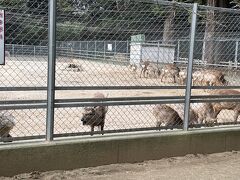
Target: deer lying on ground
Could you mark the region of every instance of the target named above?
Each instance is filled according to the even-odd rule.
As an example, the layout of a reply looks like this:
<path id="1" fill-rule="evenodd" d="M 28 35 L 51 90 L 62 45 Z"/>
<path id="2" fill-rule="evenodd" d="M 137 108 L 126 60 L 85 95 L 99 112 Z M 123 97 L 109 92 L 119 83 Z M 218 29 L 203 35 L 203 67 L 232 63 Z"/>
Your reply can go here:
<path id="1" fill-rule="evenodd" d="M 226 81 L 223 73 L 217 70 L 202 70 L 198 71 L 195 71 L 193 74 L 193 78 L 192 76 L 193 81 L 193 85 L 210 86 L 223 86 L 227 85 L 227 81 Z"/>

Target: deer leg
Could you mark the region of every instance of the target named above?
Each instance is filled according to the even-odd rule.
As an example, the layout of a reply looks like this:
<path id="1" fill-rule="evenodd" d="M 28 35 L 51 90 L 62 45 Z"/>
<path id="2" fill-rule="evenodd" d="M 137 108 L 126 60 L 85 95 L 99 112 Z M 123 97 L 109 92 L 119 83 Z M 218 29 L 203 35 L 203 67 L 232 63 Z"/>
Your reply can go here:
<path id="1" fill-rule="evenodd" d="M 214 116 L 213 117 L 217 119 L 217 117 L 219 114 L 221 110 L 218 110 L 214 109 Z"/>
<path id="2" fill-rule="evenodd" d="M 157 122 L 156 128 L 157 127 L 159 127 L 159 129 L 157 130 L 161 131 L 160 126 L 161 128 L 162 123 L 161 122 Z"/>
<path id="3" fill-rule="evenodd" d="M 142 68 L 140 74 L 140 79 L 143 71 L 143 70 Z"/>
<path id="4" fill-rule="evenodd" d="M 163 73 L 160 77 L 160 81 L 162 82 L 164 74 Z"/>
<path id="5" fill-rule="evenodd" d="M 239 115 L 239 111 L 238 110 L 234 110 L 234 122 L 236 123 Z"/>
<path id="6" fill-rule="evenodd" d="M 92 126 L 91 124 L 91 136 L 93 136 L 94 128 L 93 124 Z"/>
<path id="7" fill-rule="evenodd" d="M 101 128 L 102 136 L 104 133 L 104 123 L 103 125 L 102 123 Z"/>
<path id="8" fill-rule="evenodd" d="M 146 78 L 146 69 L 144 69 L 143 72 L 143 77 Z"/>

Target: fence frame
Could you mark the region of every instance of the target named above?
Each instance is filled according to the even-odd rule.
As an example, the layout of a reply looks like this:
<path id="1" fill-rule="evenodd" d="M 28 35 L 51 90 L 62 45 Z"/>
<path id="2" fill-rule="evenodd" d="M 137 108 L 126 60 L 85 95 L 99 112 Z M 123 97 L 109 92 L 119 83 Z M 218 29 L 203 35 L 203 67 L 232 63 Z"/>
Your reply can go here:
<path id="1" fill-rule="evenodd" d="M 195 39 L 196 30 L 197 18 L 197 10 L 198 6 L 197 3 L 194 3 L 192 11 L 191 29 L 189 53 L 188 65 L 187 70 L 187 78 L 185 94 L 184 112 L 184 123 L 183 130 L 187 131 L 188 129 L 189 120 L 190 106 L 191 93 L 192 81 L 193 62 L 194 49 Z"/>
<path id="2" fill-rule="evenodd" d="M 46 139 L 47 141 L 51 141 L 53 140 L 54 128 L 54 114 L 55 88 L 55 77 L 56 57 L 56 0 L 49 0 L 49 4 L 48 29 L 49 29 L 48 34 L 49 38 L 48 47 L 48 73 L 47 100 L 47 113 L 46 132 Z"/>
<path id="3" fill-rule="evenodd" d="M 108 105 L 112 106 L 131 105 L 160 104 L 171 103 L 184 103 L 184 123 L 183 130 L 188 132 L 189 124 L 189 114 L 190 104 L 194 102 L 196 103 L 201 102 L 230 102 L 240 100 L 239 96 L 220 97 L 214 96 L 191 96 L 191 89 L 240 89 L 240 86 L 213 86 L 215 87 L 207 86 L 192 86 L 192 77 L 194 48 L 196 31 L 198 5 L 196 2 L 192 5 L 187 4 L 188 7 L 192 7 L 191 29 L 189 53 L 188 57 L 187 79 L 186 86 L 90 86 L 55 86 L 55 79 L 56 57 L 56 6 L 57 0 L 49 0 L 48 33 L 48 80 L 47 87 L 1 87 L 0 91 L 32 91 L 47 90 L 47 100 L 32 100 L 26 101 L 22 100 L 16 101 L 0 101 L 0 104 L 4 104 L 0 108 L 1 109 L 47 109 L 46 124 L 46 135 L 38 137 L 45 138 L 46 141 L 50 141 L 54 140 L 54 137 L 60 137 L 72 135 L 91 134 L 87 132 L 79 133 L 57 134 L 54 134 L 54 112 L 55 108 L 77 107 L 81 107 L 99 105 Z M 120 89 L 160 89 L 185 89 L 185 96 L 155 97 L 128 98 L 120 98 L 90 99 L 55 99 L 55 92 L 58 90 L 118 90 Z M 105 132 L 123 132 L 149 130 L 161 129 L 161 128 L 135 128 L 136 129 L 122 130 L 110 130 Z M 236 40 L 235 59 L 235 64 L 237 60 L 239 40 Z M 155 3 L 171 4 L 173 3 L 159 0 L 151 0 Z M 104 43 L 104 60 L 106 57 L 106 40 Z M 127 52 L 130 44 L 127 40 Z M 34 45 L 34 57 L 36 53 L 36 49 Z M 95 42 L 95 57 L 96 55 L 96 40 Z M 15 52 L 15 48 L 13 44 L 12 51 Z M 12 139 L 26 139 L 17 137 Z M 116 40 L 114 52 L 116 53 Z M 178 51 L 180 44 L 178 39 L 178 41 Z M 33 140 L 37 137 L 32 136 Z M 179 59 L 179 50 L 177 56 Z M 97 134 L 100 132 L 96 132 L 93 134 Z M 166 130 L 166 127 L 162 128 Z M 29 136 L 27 139 L 31 139 Z M 82 45 L 80 41 L 80 46 Z M 88 49 L 88 42 L 87 47 Z"/>

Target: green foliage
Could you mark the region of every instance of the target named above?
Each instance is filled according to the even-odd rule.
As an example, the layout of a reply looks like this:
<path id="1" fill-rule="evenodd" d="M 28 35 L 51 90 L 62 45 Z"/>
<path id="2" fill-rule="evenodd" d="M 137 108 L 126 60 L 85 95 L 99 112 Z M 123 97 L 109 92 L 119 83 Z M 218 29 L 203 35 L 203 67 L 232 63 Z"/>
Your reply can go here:
<path id="1" fill-rule="evenodd" d="M 66 21 L 67 22 L 62 23 L 58 23 L 57 26 L 57 40 L 61 40 L 66 39 L 66 36 L 70 39 L 74 37 L 75 38 L 80 37 L 83 30 L 84 30 L 85 24 L 82 24 L 82 23 Z"/>
<path id="2" fill-rule="evenodd" d="M 11 7 L 16 8 L 25 6 L 26 0 L 0 0 L 0 7 Z"/>
<path id="3" fill-rule="evenodd" d="M 164 9 L 161 5 L 157 5 L 157 3 L 155 6 L 155 3 L 152 7 L 152 12 L 153 10 L 154 15 L 161 16 L 164 14 Z"/>
<path id="4" fill-rule="evenodd" d="M 64 0 L 58 0 L 58 1 L 57 5 L 59 10 L 62 11 L 72 11 L 73 9 L 73 7 L 71 3 L 68 2 L 70 1 Z"/>
<path id="5" fill-rule="evenodd" d="M 185 18 L 186 19 L 191 17 L 191 12 L 183 11 L 183 9 L 176 6 L 169 10 L 169 7 L 145 1 L 145 3 L 132 0 L 91 0 L 93 1 L 85 0 L 79 0 L 80 4 L 76 4 L 73 0 L 57 0 L 58 19 L 57 28 L 57 40 L 82 40 L 85 38 L 101 38 L 105 39 L 104 33 L 108 35 L 109 31 L 113 31 L 117 33 L 111 34 L 111 38 L 122 38 L 129 37 L 133 34 L 145 32 L 149 29 L 153 31 L 150 26 L 153 28 L 158 28 L 164 24 L 164 20 L 172 14 L 169 13 L 174 11 L 177 17 Z M 36 43 L 42 40 L 47 40 L 47 24 L 42 25 L 41 22 L 46 23 L 47 15 L 46 4 L 47 0 L 0 0 L 0 7 L 8 8 L 9 11 L 15 12 L 19 9 L 26 14 L 23 17 L 16 17 L 9 21 L 7 25 L 8 30 L 7 34 L 17 43 L 20 41 Z M 191 3 L 196 2 L 200 4 L 206 4 L 208 0 L 175 0 L 179 2 Z M 33 20 L 26 20 L 26 16 L 31 17 L 32 15 L 36 16 Z M 236 3 L 240 3 L 240 0 L 232 0 Z M 82 4 L 86 6 L 86 8 L 81 8 Z M 16 24 L 16 18 L 18 18 L 18 24 Z M 174 23 L 182 23 L 176 20 Z M 83 37 L 84 34 L 87 37 Z"/>

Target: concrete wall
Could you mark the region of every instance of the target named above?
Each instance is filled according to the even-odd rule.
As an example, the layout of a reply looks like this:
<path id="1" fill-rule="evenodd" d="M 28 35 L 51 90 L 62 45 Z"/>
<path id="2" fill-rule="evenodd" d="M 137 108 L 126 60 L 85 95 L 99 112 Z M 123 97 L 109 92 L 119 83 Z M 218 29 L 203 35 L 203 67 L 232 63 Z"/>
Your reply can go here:
<path id="1" fill-rule="evenodd" d="M 167 133 L 163 132 L 138 134 L 117 135 L 111 136 L 109 135 L 71 139 L 57 140 L 53 142 L 32 142 L 32 143 L 4 145 L 0 146 L 0 176 L 10 176 L 21 173 L 34 171 L 67 170 L 77 168 L 119 163 L 123 163 L 130 162 L 130 163 L 139 162 L 146 160 L 152 160 L 175 156 L 182 156 L 188 154 L 192 154 L 203 153 L 203 154 L 236 150 L 240 150 L 240 129 L 223 129 L 221 130 L 202 130 L 185 132 L 181 131 Z"/>

